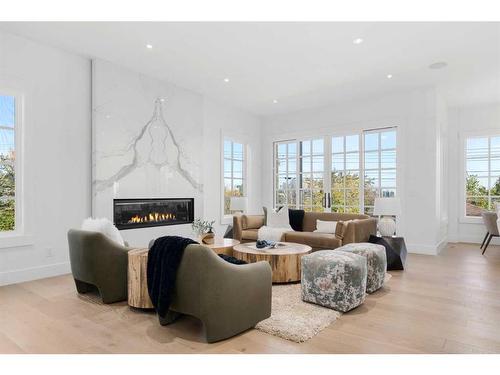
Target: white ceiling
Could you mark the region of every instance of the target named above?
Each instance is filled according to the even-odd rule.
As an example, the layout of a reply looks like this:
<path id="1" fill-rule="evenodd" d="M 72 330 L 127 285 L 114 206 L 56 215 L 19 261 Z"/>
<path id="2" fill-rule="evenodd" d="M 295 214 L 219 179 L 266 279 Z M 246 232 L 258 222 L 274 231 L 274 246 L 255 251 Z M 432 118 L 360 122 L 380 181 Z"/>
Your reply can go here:
<path id="1" fill-rule="evenodd" d="M 55 23 L 51 22 L 1 22 L 1 29 L 90 57 L 98 57 L 201 93 L 216 100 L 262 115 L 281 113 L 359 97 L 399 91 L 405 89 L 431 85 L 441 86 L 450 105 L 464 105 L 500 101 L 500 23 L 373 23 L 359 22 L 305 23 L 244 23 L 90 22 Z M 441 70 L 429 70 L 428 64 L 446 60 L 448 67 Z M 359 36 L 365 41 L 358 46 L 351 42 Z M 393 79 L 386 79 L 387 74 L 393 74 Z M 153 45 L 153 50 L 145 47 L 149 43 Z M 225 77 L 231 80 L 227 83 L 223 82 Z"/>

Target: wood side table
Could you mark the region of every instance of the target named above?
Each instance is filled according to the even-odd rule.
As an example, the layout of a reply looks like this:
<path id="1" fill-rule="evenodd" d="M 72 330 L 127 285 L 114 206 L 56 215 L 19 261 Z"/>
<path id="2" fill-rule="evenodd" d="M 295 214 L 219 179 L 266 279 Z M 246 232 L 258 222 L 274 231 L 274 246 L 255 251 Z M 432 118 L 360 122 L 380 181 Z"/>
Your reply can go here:
<path id="1" fill-rule="evenodd" d="M 142 248 L 140 249 L 135 249 L 128 252 L 128 305 L 135 308 L 150 309 L 154 307 L 150 299 L 147 284 L 147 278 L 148 248 Z M 237 245 L 241 242 L 231 239 L 215 238 L 214 244 L 201 244 L 210 248 L 217 254 L 233 255 L 233 246 Z"/>
<path id="2" fill-rule="evenodd" d="M 128 305 L 132 307 L 147 309 L 150 309 L 154 307 L 150 299 L 147 286 L 147 265 L 149 248 L 143 248 L 141 249 L 135 249 L 128 252 Z"/>
<path id="3" fill-rule="evenodd" d="M 211 248 L 215 253 L 220 254 L 224 254 L 229 256 L 233 256 L 233 247 L 240 244 L 240 241 L 234 239 L 215 237 L 214 239 L 214 243 L 212 244 L 205 244 L 200 242 L 201 245 Z"/>

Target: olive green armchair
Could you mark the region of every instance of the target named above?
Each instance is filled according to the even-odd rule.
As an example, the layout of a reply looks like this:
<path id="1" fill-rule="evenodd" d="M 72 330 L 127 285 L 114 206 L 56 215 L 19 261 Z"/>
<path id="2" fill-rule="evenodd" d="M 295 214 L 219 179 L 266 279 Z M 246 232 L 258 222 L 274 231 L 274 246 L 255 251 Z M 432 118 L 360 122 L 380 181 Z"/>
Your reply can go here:
<path id="1" fill-rule="evenodd" d="M 173 300 L 165 318 L 160 318 L 160 325 L 172 324 L 179 315 L 184 314 L 196 317 L 204 323 L 207 342 L 214 342 L 228 338 L 253 327 L 260 321 L 271 316 L 272 271 L 268 262 L 260 262 L 244 265 L 237 265 L 229 263 L 222 259 L 209 248 L 198 244 L 191 244 L 186 247 L 178 270 Z"/>
<path id="2" fill-rule="evenodd" d="M 68 231 L 68 240 L 71 269 L 78 293 L 85 293 L 96 287 L 100 293 L 103 303 L 107 304 L 127 300 L 128 293 L 127 288 L 128 256 L 128 252 L 132 249 L 125 246 L 122 246 L 111 240 L 101 233 L 81 230 L 72 229 Z"/>

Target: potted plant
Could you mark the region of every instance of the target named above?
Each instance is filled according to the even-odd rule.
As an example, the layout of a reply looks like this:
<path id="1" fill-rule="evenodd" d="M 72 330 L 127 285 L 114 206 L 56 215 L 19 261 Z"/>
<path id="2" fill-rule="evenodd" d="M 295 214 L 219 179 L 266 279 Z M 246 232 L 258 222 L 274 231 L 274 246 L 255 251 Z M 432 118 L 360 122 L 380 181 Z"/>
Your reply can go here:
<path id="1" fill-rule="evenodd" d="M 202 243 L 209 244 L 214 244 L 214 237 L 213 226 L 216 220 L 210 221 L 205 221 L 199 218 L 198 218 L 193 221 L 192 226 L 193 231 L 196 233 Z"/>

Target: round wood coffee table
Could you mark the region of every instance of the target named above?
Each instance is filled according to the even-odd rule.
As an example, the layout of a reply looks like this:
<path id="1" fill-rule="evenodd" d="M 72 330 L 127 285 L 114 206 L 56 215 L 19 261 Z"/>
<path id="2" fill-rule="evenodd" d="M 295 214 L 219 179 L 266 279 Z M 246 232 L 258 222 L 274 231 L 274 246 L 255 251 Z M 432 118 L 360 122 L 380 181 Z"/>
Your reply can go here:
<path id="1" fill-rule="evenodd" d="M 272 279 L 273 283 L 283 283 L 300 281 L 301 277 L 301 256 L 311 253 L 312 247 L 305 245 L 296 243 L 280 242 L 280 247 L 269 249 L 256 249 L 256 242 L 239 244 L 233 247 L 233 256 L 238 259 L 251 263 L 262 261 L 269 261 L 273 272 Z"/>

